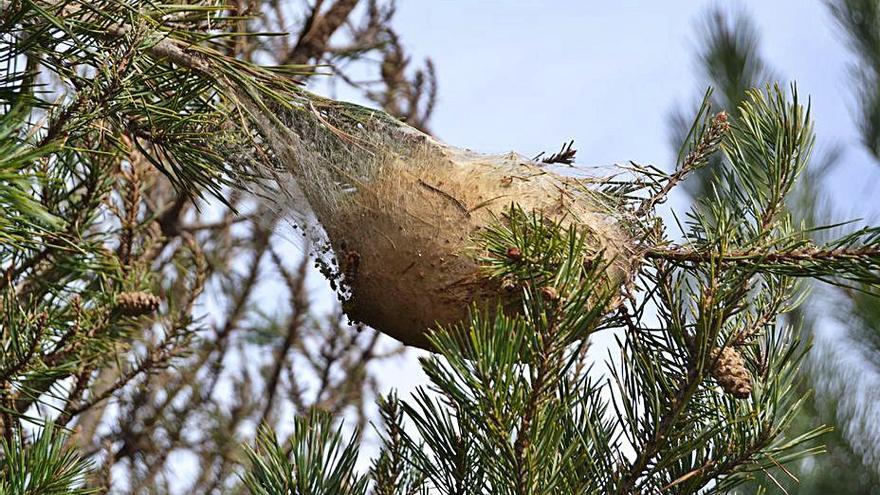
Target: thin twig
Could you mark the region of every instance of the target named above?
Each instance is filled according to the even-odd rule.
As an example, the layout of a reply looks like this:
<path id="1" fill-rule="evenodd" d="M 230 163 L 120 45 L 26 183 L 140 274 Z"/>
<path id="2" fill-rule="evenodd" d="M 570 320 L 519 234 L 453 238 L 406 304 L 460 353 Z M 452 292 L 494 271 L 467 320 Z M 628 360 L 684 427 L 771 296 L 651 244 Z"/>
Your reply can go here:
<path id="1" fill-rule="evenodd" d="M 708 157 L 714 152 L 724 135 L 728 131 L 730 126 L 726 112 L 721 111 L 712 118 L 710 125 L 697 144 L 686 156 L 680 167 L 673 174 L 669 176 L 662 188 L 652 196 L 643 200 L 635 212 L 635 216 L 643 216 L 653 209 L 656 205 L 662 203 L 667 199 L 669 192 L 692 172 L 705 164 Z"/>
<path id="2" fill-rule="evenodd" d="M 466 216 L 470 216 L 470 210 L 462 201 L 450 194 L 435 186 L 428 183 L 420 178 L 417 182 L 424 187 L 436 193 L 437 193 L 453 202 L 464 214 Z"/>
<path id="3" fill-rule="evenodd" d="M 574 140 L 572 140 L 563 144 L 559 152 L 551 154 L 550 156 L 544 157 L 542 156 L 546 153 L 542 152 L 533 158 L 533 161 L 537 161 L 540 159 L 541 163 L 546 164 L 552 164 L 561 163 L 570 165 L 574 163 L 577 150 L 572 148 Z"/>
<path id="4" fill-rule="evenodd" d="M 676 263 L 697 263 L 718 262 L 744 265 L 765 264 L 791 265 L 806 261 L 819 262 L 865 259 L 865 258 L 880 261 L 880 246 L 865 246 L 847 249 L 838 248 L 830 249 L 825 249 L 813 247 L 800 248 L 786 251 L 761 250 L 732 251 L 724 253 L 675 246 L 673 247 L 657 247 L 646 250 L 644 256 L 650 259 L 661 259 Z"/>

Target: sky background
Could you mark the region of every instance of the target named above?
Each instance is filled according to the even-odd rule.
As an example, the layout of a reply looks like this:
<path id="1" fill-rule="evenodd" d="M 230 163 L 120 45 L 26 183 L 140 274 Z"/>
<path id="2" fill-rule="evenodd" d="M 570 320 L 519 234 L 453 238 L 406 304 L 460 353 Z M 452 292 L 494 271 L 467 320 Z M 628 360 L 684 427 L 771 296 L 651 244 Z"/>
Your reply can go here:
<path id="1" fill-rule="evenodd" d="M 415 65 L 428 56 L 436 63 L 439 91 L 436 110 L 429 124 L 434 135 L 449 143 L 483 152 L 516 151 L 528 156 L 555 151 L 565 142 L 574 138 L 579 165 L 610 165 L 630 160 L 672 171 L 675 157 L 670 142 L 670 115 L 676 108 L 695 109 L 706 87 L 695 59 L 702 27 L 708 11 L 721 3 L 696 1 L 644 1 L 594 2 L 401 0 L 393 23 Z M 726 11 L 749 14 L 760 36 L 760 53 L 784 86 L 796 81 L 801 98 L 811 97 L 819 151 L 838 144 L 844 151 L 842 162 L 829 177 L 826 190 L 833 199 L 837 220 L 874 217 L 878 209 L 872 191 L 876 190 L 879 166 L 860 147 L 852 109 L 856 107 L 851 75 L 853 59 L 825 4 L 817 0 L 789 0 L 768 2 L 727 1 L 722 4 Z M 420 352 L 412 351 L 402 358 L 386 362 L 378 374 L 387 389 L 396 388 L 404 394 L 426 380 L 415 361 Z M 664 207 L 682 212 L 688 208 L 688 197 L 680 192 Z M 323 290 L 331 302 L 326 282 L 314 273 L 311 280 L 318 299 Z M 361 102 L 356 93 L 341 88 L 332 96 Z M 598 357 L 611 336 L 595 337 Z M 820 334 L 834 336 L 834 323 L 821 324 Z"/>

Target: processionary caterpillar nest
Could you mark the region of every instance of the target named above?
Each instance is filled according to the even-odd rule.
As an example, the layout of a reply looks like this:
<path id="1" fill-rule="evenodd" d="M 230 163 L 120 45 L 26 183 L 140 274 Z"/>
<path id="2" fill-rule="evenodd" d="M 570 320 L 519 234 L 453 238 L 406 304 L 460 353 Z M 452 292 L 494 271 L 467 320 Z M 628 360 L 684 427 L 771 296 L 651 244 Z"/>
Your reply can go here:
<path id="1" fill-rule="evenodd" d="M 260 113 L 261 133 L 278 160 L 291 174 L 323 228 L 338 258 L 350 298 L 345 306 L 348 316 L 412 346 L 428 348 L 427 330 L 464 321 L 472 304 L 494 309 L 500 301 L 514 312 L 518 306 L 477 261 L 474 237 L 492 222 L 498 222 L 514 202 L 525 211 L 535 211 L 550 219 L 582 227 L 596 253 L 602 252 L 608 262 L 607 289 L 617 292 L 631 273 L 627 236 L 613 212 L 579 180 L 559 175 L 518 154 L 486 155 L 448 146 L 380 112 L 328 100 L 300 108 Z"/>

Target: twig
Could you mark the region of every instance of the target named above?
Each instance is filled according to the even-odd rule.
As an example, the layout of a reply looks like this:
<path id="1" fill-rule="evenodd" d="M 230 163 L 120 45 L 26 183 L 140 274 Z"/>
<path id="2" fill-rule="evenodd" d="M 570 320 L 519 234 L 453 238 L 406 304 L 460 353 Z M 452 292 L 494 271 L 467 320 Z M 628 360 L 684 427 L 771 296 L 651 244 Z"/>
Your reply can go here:
<path id="1" fill-rule="evenodd" d="M 320 57 L 326 50 L 328 41 L 331 37 L 342 25 L 357 5 L 359 0 L 339 0 L 330 7 L 325 14 L 321 15 L 319 11 L 323 2 L 318 2 L 312 11 L 296 44 L 283 62 L 285 64 L 301 65 L 306 63 L 313 58 Z"/>
<path id="2" fill-rule="evenodd" d="M 729 129 L 728 115 L 723 111 L 716 114 L 712 119 L 708 129 L 702 136 L 698 143 L 686 156 L 680 167 L 673 174 L 669 176 L 662 188 L 652 196 L 643 200 L 635 212 L 635 216 L 643 216 L 655 206 L 665 201 L 670 191 L 693 171 L 704 165 L 709 155 L 714 152 L 724 135 Z"/>
<path id="3" fill-rule="evenodd" d="M 552 373 L 552 366 L 551 359 L 557 331 L 557 321 L 554 309 L 549 309 L 548 320 L 546 331 L 538 342 L 542 342 L 539 359 L 536 364 L 537 370 L 534 377 L 525 410 L 520 422 L 514 447 L 515 460 L 517 464 L 517 484 L 519 493 L 527 493 L 531 491 L 525 486 L 527 471 L 527 451 L 532 441 L 532 425 L 539 412 L 538 408 L 543 397 Z"/>
<path id="4" fill-rule="evenodd" d="M 720 253 L 677 246 L 675 247 L 657 247 L 648 249 L 643 255 L 648 259 L 663 259 L 675 263 L 699 263 L 716 262 L 749 265 L 766 263 L 782 265 L 790 265 L 805 261 L 822 262 L 861 259 L 866 258 L 875 259 L 880 263 L 880 246 L 866 246 L 848 249 L 824 249 L 813 247 L 800 248 L 786 251 L 760 250 L 734 251 Z"/>
<path id="5" fill-rule="evenodd" d="M 432 185 L 421 179 L 418 179 L 419 184 L 428 189 L 439 194 L 453 202 L 457 207 L 461 209 L 465 216 L 470 216 L 470 210 L 462 201 L 443 190 L 433 185 Z"/>
<path id="6" fill-rule="evenodd" d="M 104 401 L 111 397 L 115 392 L 121 389 L 138 376 L 142 374 L 148 374 L 154 371 L 157 367 L 164 366 L 175 356 L 185 352 L 185 349 L 174 347 L 173 342 L 164 342 L 157 347 L 149 350 L 141 361 L 133 366 L 128 370 L 121 374 L 119 378 L 110 386 L 106 389 L 85 401 L 78 404 L 66 410 L 67 417 L 72 418 L 95 405 Z"/>
<path id="7" fill-rule="evenodd" d="M 546 153 L 542 152 L 533 158 L 533 161 L 537 161 L 540 159 L 541 163 L 546 164 L 550 164 L 561 163 L 570 165 L 574 163 L 577 150 L 572 148 L 574 140 L 572 140 L 563 144 L 559 152 L 551 154 L 550 156 L 544 157 L 542 156 Z"/>
<path id="8" fill-rule="evenodd" d="M 270 250 L 274 263 L 284 277 L 290 291 L 290 297 L 293 314 L 290 319 L 286 334 L 274 357 L 274 364 L 267 381 L 266 390 L 268 396 L 260 420 L 257 424 L 267 424 L 276 398 L 280 375 L 287 361 L 287 356 L 295 341 L 301 338 L 301 331 L 307 315 L 309 304 L 305 288 L 306 271 L 308 267 L 309 257 L 304 255 L 298 267 L 296 275 L 291 274 L 284 266 L 280 258 L 274 250 Z"/>

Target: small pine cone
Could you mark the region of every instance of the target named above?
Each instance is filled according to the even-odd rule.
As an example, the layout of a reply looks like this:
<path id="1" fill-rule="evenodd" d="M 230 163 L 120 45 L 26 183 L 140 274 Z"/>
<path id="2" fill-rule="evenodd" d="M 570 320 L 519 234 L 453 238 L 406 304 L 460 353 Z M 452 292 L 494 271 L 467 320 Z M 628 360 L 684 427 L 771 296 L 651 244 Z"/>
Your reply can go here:
<path id="1" fill-rule="evenodd" d="M 720 352 L 716 349 L 712 354 L 713 361 L 717 358 L 714 369 L 712 371 L 712 376 L 718 381 L 725 393 L 729 394 L 739 399 L 744 399 L 749 397 L 752 389 L 752 379 L 750 374 L 745 365 L 745 361 L 739 351 L 732 347 L 726 346 Z"/>
<path id="2" fill-rule="evenodd" d="M 150 293 L 139 291 L 133 292 L 126 292 L 118 294 L 116 299 L 117 307 L 124 316 L 141 316 L 155 312 L 159 308 L 160 302 L 160 298 Z"/>
<path id="3" fill-rule="evenodd" d="M 541 296 L 547 301 L 553 302 L 559 300 L 559 293 L 554 287 L 546 286 L 540 289 Z"/>
<path id="4" fill-rule="evenodd" d="M 522 258 L 522 252 L 519 248 L 515 247 L 509 247 L 506 252 L 506 256 L 511 260 L 516 261 L 520 261 Z"/>

